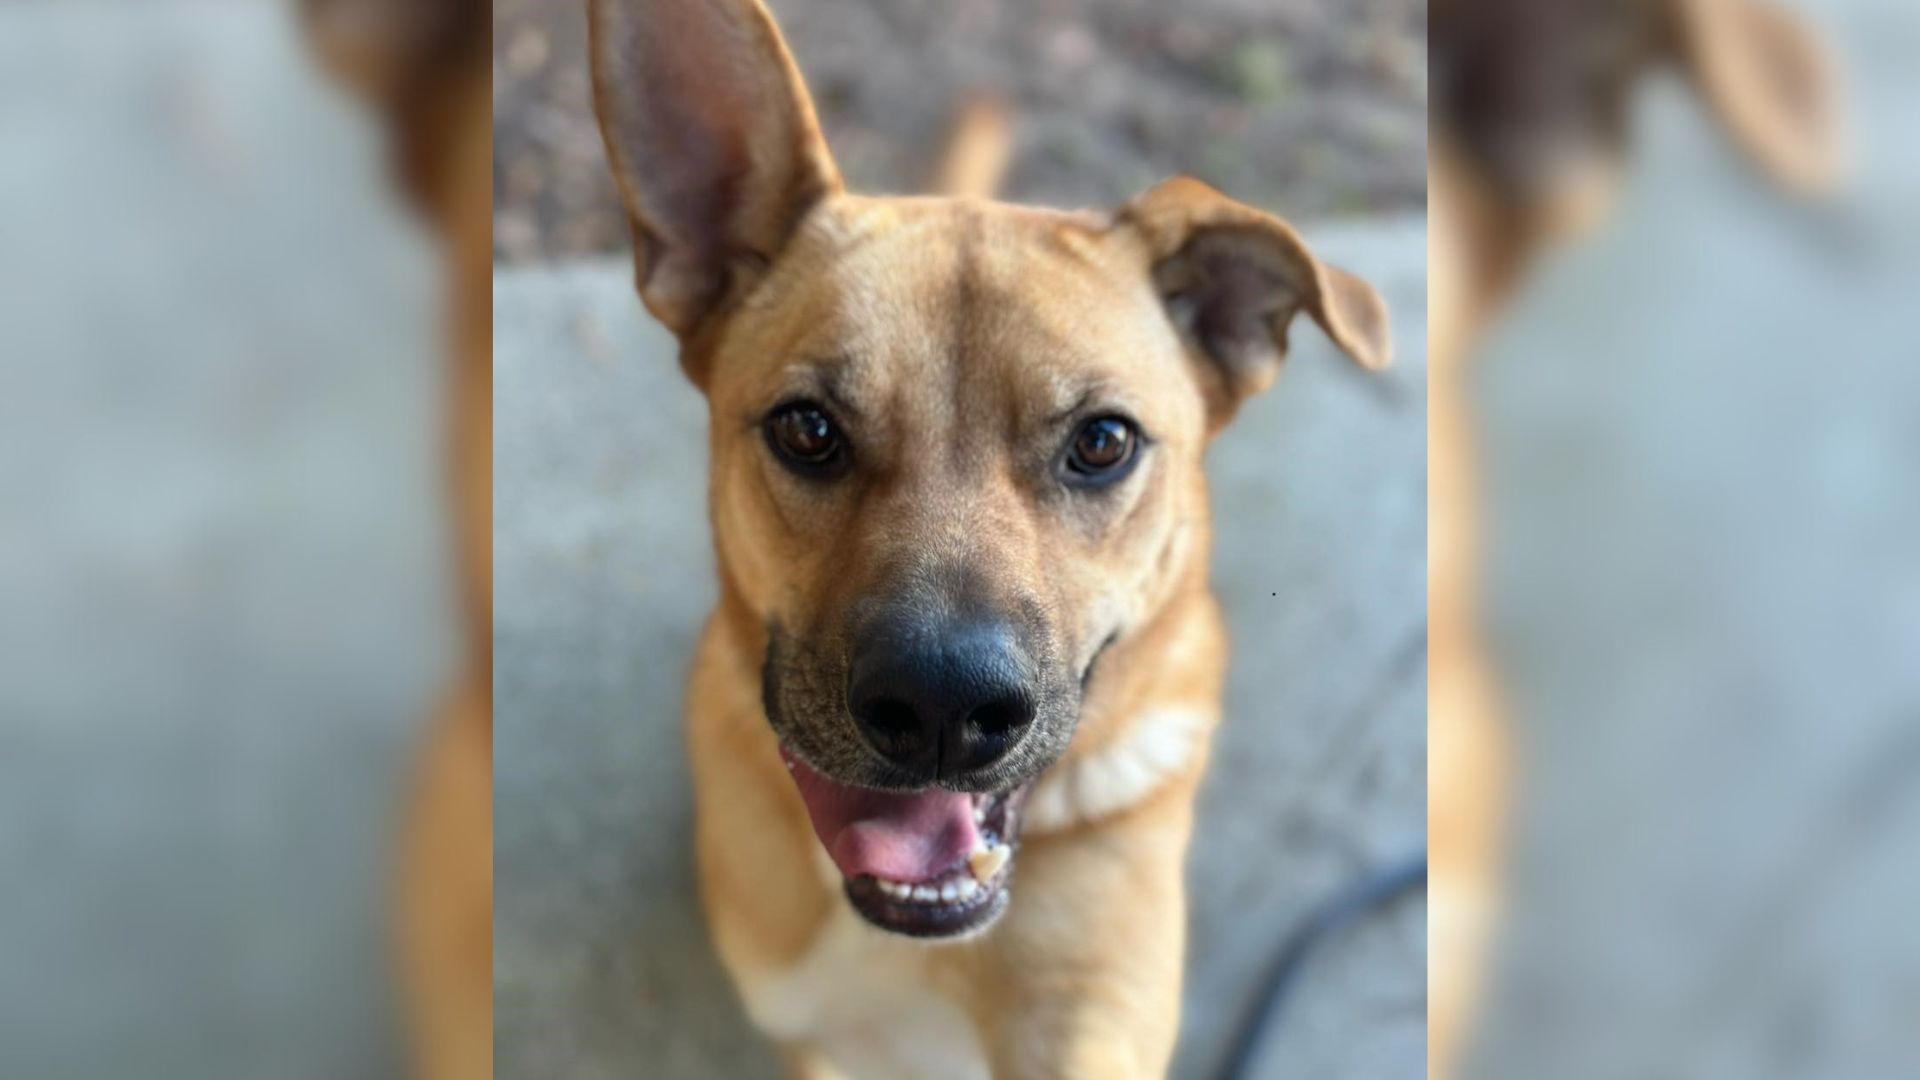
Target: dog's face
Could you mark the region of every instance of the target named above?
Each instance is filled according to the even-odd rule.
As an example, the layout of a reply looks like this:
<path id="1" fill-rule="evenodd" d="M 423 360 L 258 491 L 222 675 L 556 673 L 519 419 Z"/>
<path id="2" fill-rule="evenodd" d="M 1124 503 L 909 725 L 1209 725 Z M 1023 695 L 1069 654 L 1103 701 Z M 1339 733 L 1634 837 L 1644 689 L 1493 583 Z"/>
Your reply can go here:
<path id="1" fill-rule="evenodd" d="M 731 585 L 769 632 L 764 691 L 769 718 L 789 750 L 823 774 L 869 788 L 1001 791 L 1029 781 L 1061 753 L 1074 729 L 1082 683 L 1102 645 L 1163 604 L 1188 558 L 1208 409 L 1177 337 L 1136 257 L 1101 219 L 946 200 L 876 200 L 837 195 L 811 210 L 748 303 L 731 315 L 701 361 L 712 407 L 713 522 Z M 937 727 L 947 707 L 983 713 L 980 723 Z"/>
<path id="2" fill-rule="evenodd" d="M 1306 311 L 1351 355 L 1369 366 L 1386 362 L 1385 309 L 1363 282 L 1317 261 L 1287 225 L 1190 180 L 1168 181 L 1116 212 L 1060 213 L 954 198 L 864 198 L 845 194 L 769 16 L 755 2 L 602 2 L 594 7 L 596 87 L 603 127 L 634 225 L 641 296 L 682 337 L 682 363 L 711 402 L 711 510 L 725 594 L 764 632 L 763 701 L 813 824 L 861 913 L 890 930 L 944 936 L 983 927 L 1001 908 L 1025 789 L 1067 749 L 1101 650 L 1150 621 L 1203 565 L 1205 494 L 1200 461 L 1208 438 L 1279 369 L 1291 317 Z"/>

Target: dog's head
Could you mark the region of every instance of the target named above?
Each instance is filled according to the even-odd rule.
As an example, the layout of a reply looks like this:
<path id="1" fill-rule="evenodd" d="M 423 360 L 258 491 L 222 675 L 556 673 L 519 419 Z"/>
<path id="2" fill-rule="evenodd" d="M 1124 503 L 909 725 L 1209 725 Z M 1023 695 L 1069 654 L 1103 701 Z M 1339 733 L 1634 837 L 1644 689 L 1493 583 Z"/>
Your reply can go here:
<path id="1" fill-rule="evenodd" d="M 845 193 L 797 73 L 767 12 L 753 0 L 597 0 L 592 10 L 595 89 L 604 134 L 633 227 L 639 292 L 650 310 L 681 337 L 683 367 L 711 402 L 711 510 L 726 602 L 764 633 L 764 704 L 816 829 L 863 915 L 894 930 L 942 936 L 982 926 L 999 911 L 1023 793 L 1074 736 L 1083 693 L 1103 648 L 1144 626 L 1181 590 L 1203 586 L 1205 534 L 1201 452 L 1242 400 L 1275 377 L 1294 315 L 1306 312 L 1354 359 L 1372 368 L 1388 360 L 1385 307 L 1365 283 L 1316 259 L 1288 225 L 1185 178 L 1162 184 L 1116 212 L 1059 213 L 969 199 L 856 197 Z"/>

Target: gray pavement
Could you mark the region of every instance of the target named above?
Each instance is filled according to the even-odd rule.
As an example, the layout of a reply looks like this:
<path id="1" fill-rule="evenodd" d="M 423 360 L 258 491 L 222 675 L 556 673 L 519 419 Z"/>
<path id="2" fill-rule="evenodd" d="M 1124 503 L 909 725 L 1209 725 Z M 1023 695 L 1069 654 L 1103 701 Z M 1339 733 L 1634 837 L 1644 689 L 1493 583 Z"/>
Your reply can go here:
<path id="1" fill-rule="evenodd" d="M 690 806 L 680 732 L 684 679 L 695 634 L 714 593 L 704 503 L 705 404 L 677 372 L 671 339 L 643 314 L 624 259 L 500 272 L 495 280 L 496 866 L 496 1070 L 501 1077 L 769 1076 L 775 1063 L 744 1019 L 708 947 L 691 879 Z M 1295 354 L 1274 389 L 1250 405 L 1210 454 L 1218 521 L 1215 578 L 1235 632 L 1226 724 L 1204 793 L 1192 859 L 1192 937 L 1178 1076 L 1208 1075 L 1284 933 L 1315 903 L 1370 869 L 1425 843 L 1425 255 L 1421 219 L 1308 227 L 1309 242 L 1380 287 L 1394 312 L 1397 367 L 1370 378 L 1342 360 L 1309 325 L 1295 333 Z M 1260 1076 L 1416 1077 L 1424 1067 L 1425 910 L 1417 897 L 1337 939 L 1311 961 L 1261 1062 Z"/>

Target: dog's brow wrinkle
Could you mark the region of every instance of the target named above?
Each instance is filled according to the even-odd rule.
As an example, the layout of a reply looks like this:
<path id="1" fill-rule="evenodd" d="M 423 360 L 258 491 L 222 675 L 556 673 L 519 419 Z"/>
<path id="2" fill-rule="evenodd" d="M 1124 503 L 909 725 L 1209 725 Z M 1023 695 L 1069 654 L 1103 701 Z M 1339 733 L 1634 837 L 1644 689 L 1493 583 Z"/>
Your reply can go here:
<path id="1" fill-rule="evenodd" d="M 850 362 L 845 360 L 812 362 L 796 368 L 793 377 L 794 392 L 824 400 L 839 416 L 859 418 L 863 412 L 847 388 L 848 381 L 847 372 Z"/>
<path id="2" fill-rule="evenodd" d="M 843 416 L 860 417 L 861 409 L 846 391 L 845 365 L 841 365 L 825 369 L 817 369 L 816 380 L 822 394 L 830 405 Z"/>
<path id="3" fill-rule="evenodd" d="M 1101 384 L 1089 384 L 1079 388 L 1078 392 L 1058 395 L 1057 400 L 1069 402 L 1059 409 L 1047 419 L 1052 426 L 1062 424 L 1089 406 L 1093 400 L 1103 392 L 1104 388 Z"/>

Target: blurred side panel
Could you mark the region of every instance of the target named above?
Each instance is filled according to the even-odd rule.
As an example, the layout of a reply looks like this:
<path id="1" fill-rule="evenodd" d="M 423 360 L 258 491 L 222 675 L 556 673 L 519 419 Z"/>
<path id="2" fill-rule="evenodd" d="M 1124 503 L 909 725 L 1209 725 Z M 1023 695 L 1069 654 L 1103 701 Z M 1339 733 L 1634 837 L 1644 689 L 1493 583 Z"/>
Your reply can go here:
<path id="1" fill-rule="evenodd" d="M 1920 956 L 1906 916 L 1920 904 L 1920 482 L 1920 337 L 1909 311 L 1920 290 L 1920 83 L 1909 60 L 1920 43 L 1920 8 L 1884 0 L 1571 0 L 1531 5 L 1435 0 L 1436 247 L 1436 319 L 1451 310 L 1455 324 L 1435 329 L 1436 411 L 1449 401 L 1461 421 L 1457 445 L 1433 445 L 1436 471 L 1450 452 L 1465 481 L 1433 496 L 1434 535 L 1466 538 L 1453 580 L 1436 555 L 1434 589 L 1464 588 L 1460 625 L 1492 676 L 1498 704 L 1466 728 L 1500 772 L 1438 772 L 1457 752 L 1435 709 L 1433 820 L 1496 797 L 1506 812 L 1481 824 L 1480 864 L 1435 854 L 1436 918 L 1448 874 L 1485 880 L 1500 918 L 1480 953 L 1435 958 L 1435 1004 L 1472 1025 L 1452 1035 L 1454 1075 L 1485 1077 L 1902 1076 L 1920 1053 Z M 1444 670 L 1436 601 L 1435 681 Z"/>
<path id="2" fill-rule="evenodd" d="M 445 481 L 446 352 L 464 324 L 446 319 L 440 222 L 398 194 L 392 127 L 321 68 L 306 23 L 292 5 L 137 4 L 0 6 L 0 598 L 0 958 L 0 1076 L 395 1076 L 404 1059 L 391 989 L 390 873 L 403 785 L 449 671 L 463 665 Z"/>

